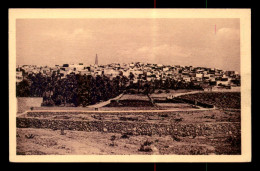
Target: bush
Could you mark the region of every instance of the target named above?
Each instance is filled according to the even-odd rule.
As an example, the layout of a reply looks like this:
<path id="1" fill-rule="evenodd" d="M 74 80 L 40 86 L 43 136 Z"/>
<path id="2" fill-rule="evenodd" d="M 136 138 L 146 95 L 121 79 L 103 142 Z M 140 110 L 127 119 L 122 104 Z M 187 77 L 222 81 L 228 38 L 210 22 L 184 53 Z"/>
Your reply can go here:
<path id="1" fill-rule="evenodd" d="M 168 117 L 168 114 L 161 114 L 160 117 Z"/>
<path id="2" fill-rule="evenodd" d="M 178 117 L 173 119 L 175 120 L 174 121 L 176 122 L 180 122 L 184 119 L 180 117 Z"/>
<path id="3" fill-rule="evenodd" d="M 140 148 L 137 150 L 141 151 L 146 152 L 151 152 L 152 150 L 150 146 L 153 142 L 148 140 L 147 140 L 142 144 L 141 144 Z"/>
<path id="4" fill-rule="evenodd" d="M 53 100 L 51 99 L 46 99 L 42 104 L 42 106 L 54 106 L 55 104 Z"/>
<path id="5" fill-rule="evenodd" d="M 193 146 L 191 146 L 191 149 L 189 151 L 190 155 L 203 155 L 208 154 L 208 150 L 205 148 L 198 146 L 199 147 Z"/>
<path id="6" fill-rule="evenodd" d="M 148 146 L 149 146 L 154 142 L 147 140 L 146 140 L 143 145 Z"/>
<path id="7" fill-rule="evenodd" d="M 116 138 L 115 134 L 114 136 L 113 134 L 110 139 L 112 141 L 114 141 Z"/>
<path id="8" fill-rule="evenodd" d="M 121 137 L 121 138 L 125 139 L 130 137 L 128 135 L 124 133 Z"/>
<path id="9" fill-rule="evenodd" d="M 36 136 L 33 134 L 29 134 L 24 136 L 28 139 L 32 139 Z"/>
<path id="10" fill-rule="evenodd" d="M 142 145 L 141 146 L 138 150 L 144 152 L 151 152 L 152 150 L 150 146 L 146 146 Z"/>
<path id="11" fill-rule="evenodd" d="M 66 132 L 65 134 L 64 129 L 61 129 L 61 131 L 60 135 L 66 135 Z"/>
<path id="12" fill-rule="evenodd" d="M 111 144 L 110 142 L 109 146 L 117 146 L 117 145 L 114 141 L 116 140 L 116 136 L 114 135 L 112 135 L 110 139 L 111 140 Z"/>
<path id="13" fill-rule="evenodd" d="M 171 136 L 173 140 L 179 142 L 180 140 L 181 139 L 176 136 L 178 135 L 172 134 Z"/>

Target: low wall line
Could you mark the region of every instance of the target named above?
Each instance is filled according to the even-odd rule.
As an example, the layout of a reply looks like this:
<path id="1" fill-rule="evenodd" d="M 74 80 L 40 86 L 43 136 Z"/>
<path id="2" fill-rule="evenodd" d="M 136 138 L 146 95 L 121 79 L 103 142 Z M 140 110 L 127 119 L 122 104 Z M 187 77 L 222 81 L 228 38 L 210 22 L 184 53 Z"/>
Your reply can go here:
<path id="1" fill-rule="evenodd" d="M 193 135 L 200 136 L 223 135 L 229 134 L 240 135 L 240 123 L 204 123 L 182 124 L 178 123 L 168 124 L 156 124 L 141 122 L 122 122 L 100 121 L 83 121 L 67 120 L 49 119 L 27 118 L 21 118 L 17 117 L 17 128 L 41 128 L 59 130 L 59 129 L 81 131 L 88 131 L 86 132 L 94 131 L 116 133 L 130 133 L 134 135 L 171 135 L 173 134 L 181 136 L 189 136 Z"/>
<path id="2" fill-rule="evenodd" d="M 183 101 L 183 102 L 195 105 L 200 106 L 206 108 L 215 108 L 215 106 L 211 104 L 203 103 L 199 101 L 194 100 L 190 100 L 182 98 L 176 97 L 177 98 L 173 98 L 178 101 Z"/>

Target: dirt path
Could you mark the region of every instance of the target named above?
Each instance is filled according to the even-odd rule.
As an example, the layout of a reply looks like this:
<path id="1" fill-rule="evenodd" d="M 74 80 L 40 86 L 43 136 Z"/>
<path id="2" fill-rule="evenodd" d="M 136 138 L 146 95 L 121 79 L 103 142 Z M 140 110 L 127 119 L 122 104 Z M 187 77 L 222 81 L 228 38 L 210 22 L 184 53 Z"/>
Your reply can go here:
<path id="1" fill-rule="evenodd" d="M 103 102 L 102 102 L 92 105 L 86 106 L 89 108 L 97 108 L 102 107 L 109 104 L 111 101 L 111 100 L 115 100 L 120 99 L 123 95 L 123 93 L 121 94 L 120 95 L 116 97 Z"/>
<path id="2" fill-rule="evenodd" d="M 203 93 L 205 91 L 193 91 L 189 92 L 179 93 L 172 94 L 173 98 L 178 97 L 184 95 L 195 94 L 199 93 Z"/>
<path id="3" fill-rule="evenodd" d="M 130 110 L 124 111 L 120 110 L 116 111 L 90 111 L 74 110 L 42 110 L 34 110 L 33 112 L 37 113 L 38 112 L 60 112 L 64 113 L 68 112 L 71 113 L 75 112 L 86 113 L 86 114 L 91 113 L 140 113 L 142 112 L 151 113 L 149 112 L 153 113 L 158 112 L 156 113 L 165 112 L 180 112 L 185 111 L 189 112 L 194 111 L 208 111 L 217 110 L 214 108 L 207 108 L 191 109 L 181 109 L 177 108 L 179 109 L 162 110 Z M 20 117 L 26 115 L 28 111 L 25 112 L 21 114 L 17 114 L 17 117 Z"/>

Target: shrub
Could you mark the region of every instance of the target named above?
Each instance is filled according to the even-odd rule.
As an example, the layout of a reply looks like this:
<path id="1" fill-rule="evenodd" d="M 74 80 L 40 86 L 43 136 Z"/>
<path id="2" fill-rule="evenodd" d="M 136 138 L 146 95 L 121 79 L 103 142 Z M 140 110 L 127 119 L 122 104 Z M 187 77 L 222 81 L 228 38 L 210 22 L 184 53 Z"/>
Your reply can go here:
<path id="1" fill-rule="evenodd" d="M 140 151 L 147 152 L 151 152 L 152 150 L 150 146 L 146 146 L 142 145 L 141 146 L 138 150 Z"/>
<path id="2" fill-rule="evenodd" d="M 184 119 L 180 117 L 178 117 L 173 119 L 175 120 L 174 121 L 176 122 L 180 122 Z"/>
<path id="3" fill-rule="evenodd" d="M 36 136 L 33 134 L 28 134 L 24 136 L 28 139 L 32 139 Z"/>
<path id="4" fill-rule="evenodd" d="M 143 145 L 148 146 L 149 146 L 154 142 L 147 140 L 146 140 Z"/>
<path id="5" fill-rule="evenodd" d="M 172 134 L 171 136 L 173 140 L 179 142 L 180 140 L 181 139 L 176 136 L 178 135 Z"/>
<path id="6" fill-rule="evenodd" d="M 114 142 L 116 138 L 115 134 L 114 136 L 113 134 L 110 139 L 111 140 L 111 144 L 110 142 L 109 146 L 116 146 L 115 142 Z"/>
<path id="7" fill-rule="evenodd" d="M 188 150 L 190 155 L 203 155 L 208 154 L 208 150 L 204 147 L 198 146 L 190 146 L 190 149 Z"/>
<path id="8" fill-rule="evenodd" d="M 152 150 L 150 146 L 153 142 L 148 140 L 147 140 L 142 144 L 141 144 L 140 148 L 137 150 L 141 151 L 146 152 L 151 152 Z"/>
<path id="9" fill-rule="evenodd" d="M 62 127 L 60 135 L 65 135 L 67 133 L 65 133 L 63 128 Z"/>
<path id="10" fill-rule="evenodd" d="M 168 114 L 161 114 L 160 117 L 168 117 Z"/>
<path id="11" fill-rule="evenodd" d="M 53 100 L 51 99 L 47 99 L 43 101 L 42 106 L 54 106 L 55 104 Z"/>
<path id="12" fill-rule="evenodd" d="M 134 135 L 133 132 L 129 131 L 125 133 L 127 134 L 125 135 Z"/>
<path id="13" fill-rule="evenodd" d="M 124 133 L 121 137 L 121 138 L 125 138 L 123 139 L 128 138 L 130 137 L 128 135 Z"/>
<path id="14" fill-rule="evenodd" d="M 114 136 L 113 134 L 110 139 L 112 141 L 114 141 L 116 138 L 115 134 Z"/>

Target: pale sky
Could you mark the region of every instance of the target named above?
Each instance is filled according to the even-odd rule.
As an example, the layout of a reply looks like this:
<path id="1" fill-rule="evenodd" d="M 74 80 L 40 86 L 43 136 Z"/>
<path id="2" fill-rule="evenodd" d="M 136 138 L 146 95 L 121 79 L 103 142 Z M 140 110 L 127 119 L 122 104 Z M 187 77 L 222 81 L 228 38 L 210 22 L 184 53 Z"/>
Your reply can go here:
<path id="1" fill-rule="evenodd" d="M 95 63 L 95 55 L 98 54 L 99 64 L 140 62 L 175 65 L 180 65 L 214 67 L 226 70 L 231 70 L 240 71 L 240 24 L 239 19 L 131 19 L 126 19 L 18 19 L 16 23 L 16 43 L 17 65 L 48 65 L 52 66 L 56 64 L 71 63 L 78 63 L 82 62 L 87 65 Z"/>

